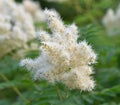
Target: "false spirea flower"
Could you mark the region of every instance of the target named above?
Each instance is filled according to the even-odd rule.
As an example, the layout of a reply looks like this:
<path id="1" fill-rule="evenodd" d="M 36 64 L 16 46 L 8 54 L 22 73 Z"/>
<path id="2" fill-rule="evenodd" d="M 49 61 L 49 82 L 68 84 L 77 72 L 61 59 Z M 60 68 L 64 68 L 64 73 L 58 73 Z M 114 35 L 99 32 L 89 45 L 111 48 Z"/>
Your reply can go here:
<path id="1" fill-rule="evenodd" d="M 114 10 L 110 9 L 109 9 L 103 18 L 102 23 L 103 21 L 103 24 L 105 27 L 109 35 L 115 35 L 120 33 L 119 29 L 120 31 L 120 5 L 114 13 Z"/>
<path id="2" fill-rule="evenodd" d="M 13 0 L 0 0 L 0 48 L 1 54 L 0 52 L 0 57 L 4 56 L 5 54 L 10 52 L 12 50 L 17 48 L 26 46 L 27 44 L 25 43 L 33 39 L 34 37 L 35 39 L 35 28 L 33 22 L 33 20 L 31 16 L 28 12 L 26 12 L 25 8 L 19 4 L 15 3 L 15 1 Z"/>
<path id="3" fill-rule="evenodd" d="M 59 15 L 56 11 L 52 10 L 45 10 L 44 12 L 46 16 L 48 25 L 51 30 L 52 34 L 50 34 L 44 31 L 41 31 L 37 33 L 37 37 L 39 37 L 41 41 L 42 45 L 41 44 L 40 49 L 41 55 L 37 58 L 33 60 L 31 59 L 25 59 L 20 62 L 21 66 L 26 66 L 28 70 L 32 73 L 34 79 L 43 79 L 47 80 L 52 83 L 61 82 L 66 85 L 69 89 L 74 89 L 87 90 L 89 91 L 93 89 L 95 85 L 94 81 L 91 76 L 92 72 L 93 73 L 91 65 L 92 64 L 96 62 L 96 55 L 92 49 L 90 45 L 88 45 L 86 41 L 84 41 L 77 43 L 78 34 L 78 30 L 76 25 L 75 24 L 69 25 L 64 25 Z"/>

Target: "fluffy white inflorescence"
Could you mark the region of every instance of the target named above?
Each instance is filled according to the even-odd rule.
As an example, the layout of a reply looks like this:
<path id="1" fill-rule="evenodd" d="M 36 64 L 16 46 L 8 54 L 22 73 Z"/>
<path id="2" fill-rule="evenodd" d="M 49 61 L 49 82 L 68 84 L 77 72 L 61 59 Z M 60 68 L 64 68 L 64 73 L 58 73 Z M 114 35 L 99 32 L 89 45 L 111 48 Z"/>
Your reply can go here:
<path id="1" fill-rule="evenodd" d="M 66 85 L 69 89 L 74 89 L 87 90 L 89 91 L 93 89 L 95 85 L 94 81 L 90 75 L 93 73 L 92 70 L 91 64 L 95 63 L 96 59 L 96 55 L 92 49 L 90 45 L 88 45 L 86 41 L 84 41 L 77 43 L 78 34 L 78 30 L 75 24 L 70 25 L 66 26 L 64 24 L 60 18 L 59 14 L 56 11 L 52 10 L 46 10 L 44 11 L 45 13 L 47 18 L 47 22 L 50 29 L 51 29 L 52 33 L 51 36 L 49 33 L 42 31 L 39 32 L 37 36 L 39 37 L 42 43 L 41 48 L 40 46 L 41 55 L 37 58 L 33 60 L 31 59 L 25 59 L 20 62 L 21 66 L 26 66 L 28 70 L 32 72 L 34 80 L 35 79 L 43 79 L 47 80 L 52 83 L 55 83 L 56 81 L 61 82 Z"/>
<path id="2" fill-rule="evenodd" d="M 12 50 L 20 47 L 24 47 L 25 49 L 26 43 L 27 42 L 32 39 L 35 38 L 35 29 L 34 25 L 33 21 L 34 22 L 30 14 L 25 9 L 23 5 L 15 3 L 15 1 L 13 0 L 0 0 L 0 48 L 1 54 L 0 52 L 0 57 L 4 56 L 4 55 Z"/>
<path id="3" fill-rule="evenodd" d="M 105 26 L 106 29 L 109 35 L 114 35 L 120 33 L 120 6 L 119 6 L 116 11 L 115 13 L 112 9 L 110 9 L 108 10 L 102 21 L 104 26 Z"/>

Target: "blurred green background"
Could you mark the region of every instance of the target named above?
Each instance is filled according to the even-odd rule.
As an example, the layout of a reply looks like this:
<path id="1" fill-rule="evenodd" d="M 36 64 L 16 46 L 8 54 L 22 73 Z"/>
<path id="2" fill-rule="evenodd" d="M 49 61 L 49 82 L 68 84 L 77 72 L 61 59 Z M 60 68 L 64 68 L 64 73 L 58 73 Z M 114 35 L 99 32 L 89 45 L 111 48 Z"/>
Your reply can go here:
<path id="1" fill-rule="evenodd" d="M 80 92 L 79 90 L 75 90 L 69 91 L 66 87 L 59 83 L 55 86 L 51 84 L 50 84 L 46 81 L 33 81 L 31 78 L 30 74 L 23 68 L 19 67 L 19 63 L 20 59 L 16 59 L 12 57 L 14 51 L 8 54 L 2 58 L 0 60 L 0 105 L 120 105 L 120 34 L 118 35 L 109 37 L 104 27 L 101 22 L 103 17 L 108 9 L 111 8 L 115 10 L 119 4 L 119 0 L 69 0 L 65 2 L 49 2 L 46 0 L 34 0 L 39 2 L 41 5 L 42 9 L 47 8 L 55 8 L 60 14 L 62 18 L 66 24 L 70 24 L 74 22 L 79 28 L 80 37 L 79 35 L 78 41 L 85 40 L 87 40 L 89 44 L 93 46 L 93 49 L 97 52 L 98 56 L 97 64 L 93 65 L 94 67 L 94 75 L 93 75 L 96 82 L 96 86 L 94 90 L 91 92 Z M 30 52 L 26 52 L 26 57 L 34 58 L 38 56 L 38 51 L 28 51 Z M 17 2 L 21 2 L 21 0 L 17 0 Z"/>

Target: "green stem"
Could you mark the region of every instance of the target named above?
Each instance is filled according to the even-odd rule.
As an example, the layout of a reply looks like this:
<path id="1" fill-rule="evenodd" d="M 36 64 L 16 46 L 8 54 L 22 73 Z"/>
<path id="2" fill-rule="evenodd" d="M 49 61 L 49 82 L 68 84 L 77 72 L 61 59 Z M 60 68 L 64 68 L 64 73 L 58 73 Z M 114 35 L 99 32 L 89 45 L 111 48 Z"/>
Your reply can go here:
<path id="1" fill-rule="evenodd" d="M 60 101 L 62 102 L 63 99 L 59 89 L 55 84 L 55 88 L 57 92 L 57 96 L 58 95 Z"/>
<path id="2" fill-rule="evenodd" d="M 13 83 L 12 86 L 12 87 L 15 92 L 25 101 L 25 103 L 29 104 L 31 102 L 25 98 L 19 90 Z M 0 75 L 3 79 L 4 81 L 9 82 L 10 82 L 6 76 L 2 73 L 0 73 Z"/>

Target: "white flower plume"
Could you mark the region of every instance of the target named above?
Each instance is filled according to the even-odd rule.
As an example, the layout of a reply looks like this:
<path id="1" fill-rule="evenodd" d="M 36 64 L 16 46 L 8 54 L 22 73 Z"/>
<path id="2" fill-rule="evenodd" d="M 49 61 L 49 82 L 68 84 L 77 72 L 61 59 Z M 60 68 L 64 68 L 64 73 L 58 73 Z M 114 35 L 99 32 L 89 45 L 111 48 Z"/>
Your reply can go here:
<path id="1" fill-rule="evenodd" d="M 25 59 L 20 62 L 21 66 L 26 66 L 29 71 L 31 71 L 34 79 L 43 79 L 47 80 L 52 83 L 55 83 L 56 81 L 61 82 L 66 85 L 69 89 L 74 89 L 87 90 L 89 91 L 93 89 L 95 85 L 94 81 L 91 76 L 92 72 L 93 74 L 91 64 L 95 63 L 96 61 L 96 55 L 92 49 L 90 45 L 88 45 L 86 41 L 84 41 L 77 43 L 78 34 L 78 30 L 76 25 L 74 24 L 65 26 L 61 19 L 60 18 L 59 14 L 54 10 L 47 10 L 47 9 L 43 12 L 45 12 L 47 19 L 47 21 L 48 25 L 52 32 L 52 34 L 42 31 L 38 32 L 37 35 L 40 39 L 42 44 L 40 47 L 41 55 L 37 58 L 33 60 L 31 59 Z"/>

